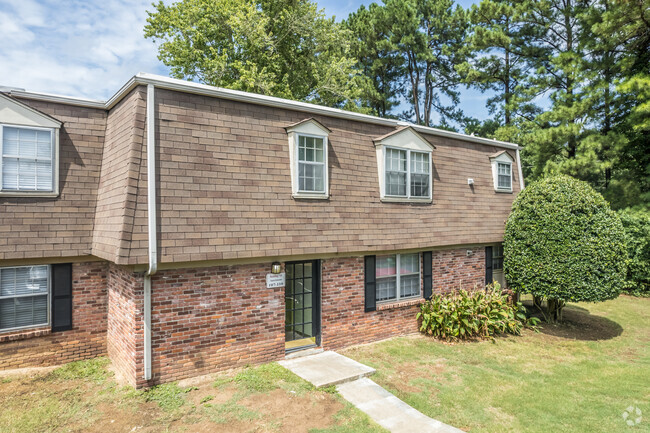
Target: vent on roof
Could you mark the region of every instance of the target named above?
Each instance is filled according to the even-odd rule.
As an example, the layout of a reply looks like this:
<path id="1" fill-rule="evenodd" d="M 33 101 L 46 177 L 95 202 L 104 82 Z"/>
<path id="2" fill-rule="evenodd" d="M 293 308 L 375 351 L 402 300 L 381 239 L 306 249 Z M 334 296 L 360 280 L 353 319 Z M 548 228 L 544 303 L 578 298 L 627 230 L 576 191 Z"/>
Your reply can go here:
<path id="1" fill-rule="evenodd" d="M 19 88 L 10 86 L 6 86 L 0 85 L 0 92 L 22 91 L 24 92 L 26 90 L 23 88 Z"/>

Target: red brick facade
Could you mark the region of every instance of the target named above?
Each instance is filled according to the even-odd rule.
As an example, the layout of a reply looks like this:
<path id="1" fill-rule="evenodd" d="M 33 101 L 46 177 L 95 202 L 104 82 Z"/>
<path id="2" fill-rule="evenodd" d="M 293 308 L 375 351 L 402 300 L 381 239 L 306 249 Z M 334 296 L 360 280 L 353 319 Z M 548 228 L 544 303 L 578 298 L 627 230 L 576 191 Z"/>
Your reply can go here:
<path id="1" fill-rule="evenodd" d="M 143 276 L 133 273 L 130 269 L 110 264 L 107 281 L 108 301 L 107 350 L 114 367 L 121 379 L 134 386 L 136 385 L 136 376 L 138 371 L 142 369 L 143 361 L 143 341 L 142 318 L 143 296 Z"/>
<path id="2" fill-rule="evenodd" d="M 248 364 L 254 364 L 280 359 L 284 354 L 284 292 L 282 288 L 266 289 L 266 278 L 271 266 L 264 264 L 214 267 L 163 271 L 154 276 L 152 283 L 152 365 L 154 383 L 175 380 Z M 139 376 L 137 384 L 142 384 Z"/>
<path id="3" fill-rule="evenodd" d="M 72 318 L 73 330 L 51 333 L 49 328 L 44 328 L 0 334 L 0 370 L 27 367 L 55 365 L 77 360 L 92 358 L 106 354 L 107 295 L 106 290 L 107 268 L 106 262 L 73 263 L 72 274 L 73 314 Z"/>
<path id="4" fill-rule="evenodd" d="M 30 331 L 37 336 L 22 332 L 20 341 L 7 341 L 17 335 L 0 334 L 0 365 L 0 369 L 53 364 L 92 357 L 108 353 L 119 376 L 132 386 L 141 387 L 185 378 L 244 365 L 278 360 L 284 358 L 284 288 L 267 289 L 265 277 L 271 267 L 271 263 L 181 269 L 160 271 L 152 279 L 152 363 L 153 379 L 149 382 L 144 380 L 143 299 L 144 274 L 108 262 L 95 262 L 73 265 L 73 281 L 74 330 L 52 334 L 46 329 Z M 418 310 L 419 300 L 396 304 L 379 304 L 376 312 L 364 312 L 364 257 L 322 259 L 322 348 L 336 349 L 355 344 L 369 342 L 418 331 L 415 316 Z M 484 280 L 484 248 L 464 249 L 433 251 L 433 291 L 438 292 L 481 286 Z"/>
<path id="5" fill-rule="evenodd" d="M 399 335 L 418 332 L 415 318 L 419 308 L 419 302 L 410 301 L 393 304 L 379 304 L 374 312 L 364 312 L 364 257 L 350 257 L 322 261 L 322 344 L 325 349 L 336 349 L 350 345 L 371 342 Z M 432 257 L 433 282 L 432 287 L 434 293 L 447 292 L 461 288 L 468 289 L 484 286 L 485 276 L 485 248 L 474 248 L 434 251 Z M 466 251 L 472 251 L 469 256 Z"/>

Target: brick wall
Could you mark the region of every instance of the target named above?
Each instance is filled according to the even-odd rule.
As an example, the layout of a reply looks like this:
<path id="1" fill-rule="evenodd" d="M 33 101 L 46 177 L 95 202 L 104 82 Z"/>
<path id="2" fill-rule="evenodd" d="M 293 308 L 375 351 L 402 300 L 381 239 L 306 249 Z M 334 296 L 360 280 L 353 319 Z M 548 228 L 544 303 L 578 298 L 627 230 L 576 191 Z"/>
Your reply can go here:
<path id="1" fill-rule="evenodd" d="M 143 359 L 143 336 L 142 325 L 143 291 L 143 277 L 134 273 L 131 269 L 121 267 L 111 263 L 108 270 L 107 286 L 108 296 L 107 351 L 120 380 L 136 387 L 136 376 L 138 368 L 142 369 Z"/>
<path id="2" fill-rule="evenodd" d="M 284 356 L 284 288 L 266 289 L 265 277 L 271 266 L 264 264 L 214 267 L 161 271 L 152 278 L 152 361 L 153 379 L 149 382 L 144 381 L 143 313 L 143 275 L 115 265 L 110 266 L 108 285 L 109 289 L 108 352 L 117 371 L 127 383 L 139 387 L 176 380 L 249 364 L 255 364 L 280 359 Z"/>
<path id="3" fill-rule="evenodd" d="M 432 258 L 433 284 L 433 292 L 448 292 L 460 289 L 471 290 L 477 287 L 485 287 L 485 247 L 479 247 L 469 248 L 464 248 L 438 251 L 434 251 Z M 471 255 L 467 256 L 467 251 L 471 251 Z"/>
<path id="4" fill-rule="evenodd" d="M 325 349 L 336 349 L 350 345 L 370 342 L 418 331 L 415 317 L 419 308 L 419 303 L 411 301 L 392 305 L 378 305 L 376 312 L 364 312 L 364 257 L 350 257 L 322 261 L 322 344 Z M 446 292 L 460 288 L 471 289 L 484 286 L 485 274 L 485 256 L 483 247 L 434 251 L 432 256 L 433 292 Z M 472 254 L 467 257 L 467 250 L 471 250 Z"/>
<path id="5" fill-rule="evenodd" d="M 140 387 L 176 380 L 240 366 L 277 360 L 284 358 L 284 288 L 266 289 L 265 277 L 271 267 L 270 263 L 161 271 L 152 278 L 152 356 L 153 379 L 149 383 L 144 380 L 143 303 L 143 274 L 134 272 L 131 268 L 104 262 L 73 264 L 73 330 L 51 334 L 48 329 L 39 329 L 21 333 L 0 335 L 0 369 L 55 364 L 102 355 L 108 353 L 119 376 L 130 385 Z M 417 331 L 415 316 L 418 310 L 418 300 L 395 305 L 379 305 L 376 312 L 364 313 L 364 265 L 363 256 L 322 260 L 322 341 L 324 349 L 335 349 Z M 434 291 L 446 291 L 458 287 L 471 288 L 484 282 L 484 248 L 472 248 L 473 254 L 467 256 L 466 249 L 433 251 L 433 277 Z"/>
<path id="6" fill-rule="evenodd" d="M 0 370 L 26 367 L 47 366 L 106 355 L 106 328 L 107 318 L 106 289 L 107 267 L 106 262 L 73 263 L 72 271 L 73 285 L 72 289 L 73 297 L 73 330 L 51 333 L 50 328 L 43 328 L 19 332 L 0 334 Z"/>

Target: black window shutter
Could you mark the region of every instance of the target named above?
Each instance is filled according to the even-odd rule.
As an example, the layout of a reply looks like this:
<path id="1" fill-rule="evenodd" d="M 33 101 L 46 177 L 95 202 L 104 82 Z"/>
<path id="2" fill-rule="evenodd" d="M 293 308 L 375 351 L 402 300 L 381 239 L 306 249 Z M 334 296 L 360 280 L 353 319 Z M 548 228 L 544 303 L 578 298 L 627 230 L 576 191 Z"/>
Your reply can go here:
<path id="1" fill-rule="evenodd" d="M 365 312 L 375 311 L 376 309 L 376 256 L 365 256 L 364 259 L 365 264 L 364 269 L 365 300 Z"/>
<path id="2" fill-rule="evenodd" d="M 51 302 L 51 320 L 53 332 L 63 331 L 72 329 L 72 264 L 56 264 L 51 266 L 52 299 Z"/>
<path id="3" fill-rule="evenodd" d="M 423 294 L 425 299 L 429 299 L 432 295 L 432 252 L 424 252 L 422 256 L 423 258 Z"/>
<path id="4" fill-rule="evenodd" d="M 486 260 L 485 267 L 486 271 L 485 273 L 486 285 L 491 284 L 493 281 L 492 255 L 493 246 L 489 246 L 485 248 L 485 262 Z"/>

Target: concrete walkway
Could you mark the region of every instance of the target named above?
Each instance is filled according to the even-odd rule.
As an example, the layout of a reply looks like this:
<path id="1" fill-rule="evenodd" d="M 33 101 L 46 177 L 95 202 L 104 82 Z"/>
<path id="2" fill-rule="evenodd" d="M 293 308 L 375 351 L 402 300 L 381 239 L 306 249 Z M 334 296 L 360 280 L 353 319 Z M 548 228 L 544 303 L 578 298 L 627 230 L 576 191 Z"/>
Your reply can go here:
<path id="1" fill-rule="evenodd" d="M 280 364 L 317 387 L 336 385 L 340 395 L 369 416 L 380 425 L 393 433 L 462 433 L 462 431 L 431 418 L 416 410 L 381 387 L 367 377 L 376 371 L 372 368 L 331 351 L 327 351 L 313 355 L 280 361 Z"/>

